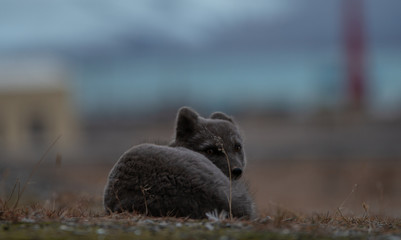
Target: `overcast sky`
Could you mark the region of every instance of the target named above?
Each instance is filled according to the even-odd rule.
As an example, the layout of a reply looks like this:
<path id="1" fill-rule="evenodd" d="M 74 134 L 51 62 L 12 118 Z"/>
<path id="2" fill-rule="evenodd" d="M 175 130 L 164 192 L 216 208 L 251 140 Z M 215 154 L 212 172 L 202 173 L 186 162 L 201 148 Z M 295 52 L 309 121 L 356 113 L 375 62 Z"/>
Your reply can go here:
<path id="1" fill-rule="evenodd" d="M 245 22 L 262 23 L 264 30 L 268 24 L 276 27 L 272 34 L 285 41 L 286 37 L 291 38 L 295 36 L 279 33 L 285 31 L 308 35 L 320 35 L 324 32 L 335 31 L 336 25 L 326 23 L 331 21 L 340 24 L 340 4 L 344 0 L 254 0 L 250 1 L 232 0 L 146 0 L 139 1 L 125 0 L 112 1 L 108 0 L 70 0 L 66 1 L 58 0 L 0 0 L 0 50 L 17 50 L 27 48 L 53 47 L 70 48 L 86 46 L 95 44 L 99 46 L 110 46 L 117 45 L 128 36 L 132 39 L 139 38 L 165 39 L 184 45 L 194 46 L 206 44 L 220 33 L 231 30 Z M 401 7 L 401 0 L 365 0 L 367 22 L 372 39 L 377 40 L 392 41 L 400 45 L 401 37 L 401 15 L 398 11 Z M 244 31 L 239 31 L 234 34 L 241 35 Z"/>
<path id="2" fill-rule="evenodd" d="M 0 0 L 0 47 L 10 49 L 28 46 L 55 45 L 76 45 L 94 42 L 100 42 L 105 44 L 113 42 L 127 32 L 133 32 L 137 35 L 160 35 L 185 44 L 199 44 L 203 41 L 207 41 L 206 36 L 210 36 L 209 33 L 245 20 L 265 20 L 283 16 L 289 8 L 285 0 L 253 0 L 252 4 L 238 0 L 204 0 L 200 1 L 194 0 L 153 0 L 139 1 L 121 0 L 117 1 L 101 0 L 72 0 L 66 1 L 44 0 L 29 1 L 23 0 Z"/>

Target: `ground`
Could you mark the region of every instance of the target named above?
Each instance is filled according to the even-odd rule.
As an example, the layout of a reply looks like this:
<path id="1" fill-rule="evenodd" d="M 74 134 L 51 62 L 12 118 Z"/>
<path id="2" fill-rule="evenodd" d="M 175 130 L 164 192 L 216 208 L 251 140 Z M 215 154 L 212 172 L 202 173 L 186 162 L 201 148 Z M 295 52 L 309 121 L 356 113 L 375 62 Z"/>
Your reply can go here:
<path id="1" fill-rule="evenodd" d="M 257 219 L 250 221 L 235 219 L 223 219 L 214 215 L 204 220 L 197 220 L 178 218 L 156 218 L 128 213 L 115 214 L 109 215 L 100 210 L 93 209 L 93 201 L 89 199 L 69 199 L 69 206 L 55 208 L 51 205 L 45 206 L 38 204 L 24 205 L 18 206 L 1 198 L 0 203 L 0 239 L 223 239 L 335 239 L 382 239 L 397 240 L 401 239 L 401 219 L 366 215 L 362 217 L 343 216 L 341 210 L 332 213 L 303 215 L 279 207 L 269 215 L 261 216 Z"/>

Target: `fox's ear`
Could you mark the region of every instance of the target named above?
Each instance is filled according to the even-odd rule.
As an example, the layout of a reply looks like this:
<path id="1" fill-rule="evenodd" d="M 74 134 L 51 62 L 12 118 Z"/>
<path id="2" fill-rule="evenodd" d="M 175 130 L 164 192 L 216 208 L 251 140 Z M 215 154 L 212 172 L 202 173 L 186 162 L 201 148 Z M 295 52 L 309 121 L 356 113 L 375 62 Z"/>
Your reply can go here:
<path id="1" fill-rule="evenodd" d="M 229 121 L 229 122 L 234 123 L 233 119 L 227 115 L 221 112 L 214 112 L 216 113 L 212 113 L 210 116 L 210 119 L 217 119 Z"/>
<path id="2" fill-rule="evenodd" d="M 198 121 L 199 116 L 197 112 L 196 112 L 190 108 L 186 107 L 181 107 L 183 108 L 180 108 L 177 115 L 176 134 L 176 139 L 185 139 L 192 135 L 196 128 Z"/>

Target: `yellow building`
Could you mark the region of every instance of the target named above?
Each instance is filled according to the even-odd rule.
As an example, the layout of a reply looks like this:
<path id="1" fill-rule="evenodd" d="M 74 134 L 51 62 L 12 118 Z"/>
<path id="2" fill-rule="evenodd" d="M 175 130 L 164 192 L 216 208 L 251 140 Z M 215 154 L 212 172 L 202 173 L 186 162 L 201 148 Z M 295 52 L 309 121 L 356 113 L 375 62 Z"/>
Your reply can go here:
<path id="1" fill-rule="evenodd" d="M 39 64 L 30 62 L 23 64 L 4 64 L 0 65 L 0 151 L 3 156 L 24 156 L 28 153 L 43 151 L 47 147 L 60 135 L 62 136 L 58 145 L 64 149 L 70 148 L 77 139 L 78 130 L 75 113 L 71 105 L 71 101 L 69 93 L 64 81 L 67 76 L 62 69 L 54 64 Z"/>

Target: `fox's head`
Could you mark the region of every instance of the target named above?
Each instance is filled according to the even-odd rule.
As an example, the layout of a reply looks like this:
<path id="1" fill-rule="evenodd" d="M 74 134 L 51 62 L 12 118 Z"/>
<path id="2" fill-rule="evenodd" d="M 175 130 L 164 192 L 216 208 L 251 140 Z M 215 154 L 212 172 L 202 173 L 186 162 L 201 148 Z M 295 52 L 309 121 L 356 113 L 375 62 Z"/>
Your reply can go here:
<path id="1" fill-rule="evenodd" d="M 203 118 L 195 111 L 187 107 L 183 107 L 178 111 L 176 125 L 176 133 L 173 145 L 187 148 L 202 154 L 217 166 L 226 176 L 230 177 L 229 168 L 231 171 L 231 175 L 232 179 L 239 179 L 241 176 L 246 164 L 246 159 L 243 147 L 243 143 L 237 125 L 232 118 L 221 112 L 215 112 L 208 118 Z"/>

